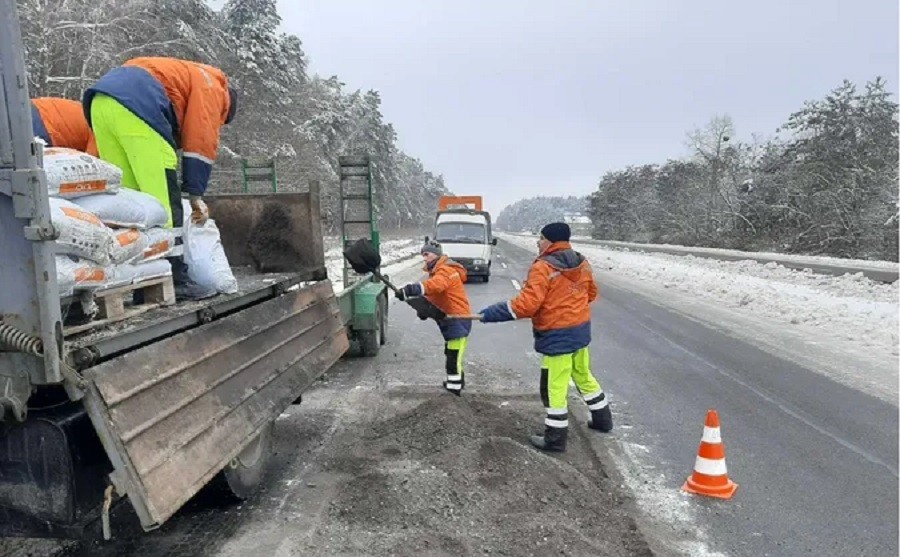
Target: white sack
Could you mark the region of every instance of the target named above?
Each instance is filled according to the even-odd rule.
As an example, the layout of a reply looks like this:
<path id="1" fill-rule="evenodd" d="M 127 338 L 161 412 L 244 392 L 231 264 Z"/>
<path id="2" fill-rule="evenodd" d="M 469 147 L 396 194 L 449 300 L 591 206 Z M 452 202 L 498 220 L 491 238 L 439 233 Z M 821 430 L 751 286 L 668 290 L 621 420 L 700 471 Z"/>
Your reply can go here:
<path id="1" fill-rule="evenodd" d="M 143 260 L 143 255 L 145 250 L 148 246 L 148 236 L 135 228 L 126 228 L 113 231 L 114 238 L 110 248 L 110 260 L 115 264 L 120 264 L 131 263 L 138 260 Z"/>
<path id="2" fill-rule="evenodd" d="M 141 232 L 145 239 L 146 245 L 139 260 L 144 261 L 149 261 L 169 256 L 175 246 L 175 241 L 177 235 L 175 229 L 161 228 L 152 228 Z"/>
<path id="3" fill-rule="evenodd" d="M 190 221 L 191 211 L 188 201 L 183 201 L 185 219 L 183 231 L 184 253 L 184 260 L 188 267 L 188 275 L 191 280 L 204 287 L 215 288 L 218 293 L 231 294 L 238 292 L 238 284 L 233 274 L 222 245 L 218 229 L 213 219 L 208 219 L 202 227 Z"/>
<path id="4" fill-rule="evenodd" d="M 72 198 L 101 193 L 114 193 L 120 189 L 122 171 L 117 166 L 82 152 L 72 149 L 54 147 L 45 149 L 43 153 L 43 163 L 50 195 L 65 198 Z"/>
<path id="5" fill-rule="evenodd" d="M 58 253 L 70 254 L 90 259 L 104 265 L 109 264 L 109 253 L 114 240 L 112 230 L 107 227 L 93 214 L 66 200 L 54 198 L 50 198 L 51 221 L 60 235 L 56 240 Z"/>
<path id="6" fill-rule="evenodd" d="M 105 224 L 116 227 L 145 229 L 165 226 L 169 220 L 166 209 L 159 200 L 149 194 L 123 187 L 116 195 L 92 195 L 78 198 L 75 203 L 96 215 Z"/>
<path id="7" fill-rule="evenodd" d="M 110 277 L 110 272 L 103 266 L 95 262 L 72 255 L 56 255 L 56 261 L 58 289 L 61 296 L 70 296 L 77 290 L 96 289 L 107 285 Z"/>
<path id="8" fill-rule="evenodd" d="M 162 259 L 152 261 L 138 264 L 127 264 L 115 266 L 115 280 L 117 285 L 131 284 L 145 280 L 172 275 L 171 265 L 168 260 Z"/>

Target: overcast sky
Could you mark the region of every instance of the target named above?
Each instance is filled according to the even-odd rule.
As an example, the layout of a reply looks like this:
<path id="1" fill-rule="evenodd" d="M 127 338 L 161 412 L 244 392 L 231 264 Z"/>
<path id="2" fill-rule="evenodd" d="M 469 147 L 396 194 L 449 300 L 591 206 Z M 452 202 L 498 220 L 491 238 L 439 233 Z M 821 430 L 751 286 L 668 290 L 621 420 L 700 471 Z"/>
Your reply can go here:
<path id="1" fill-rule="evenodd" d="M 686 155 L 685 133 L 718 113 L 732 115 L 740 139 L 755 134 L 769 135 L 807 100 L 821 97 L 846 78 L 860 83 L 881 74 L 896 94 L 898 79 L 898 0 L 760 0 L 748 1 L 666 0 L 377 0 L 278 0 L 284 30 L 301 37 L 313 71 L 325 75 L 337 74 L 349 87 L 380 90 L 386 119 L 395 125 L 402 148 L 445 177 L 448 187 L 459 194 L 483 194 L 492 213 L 522 197 L 590 193 L 603 173 L 630 164 L 659 162 Z"/>

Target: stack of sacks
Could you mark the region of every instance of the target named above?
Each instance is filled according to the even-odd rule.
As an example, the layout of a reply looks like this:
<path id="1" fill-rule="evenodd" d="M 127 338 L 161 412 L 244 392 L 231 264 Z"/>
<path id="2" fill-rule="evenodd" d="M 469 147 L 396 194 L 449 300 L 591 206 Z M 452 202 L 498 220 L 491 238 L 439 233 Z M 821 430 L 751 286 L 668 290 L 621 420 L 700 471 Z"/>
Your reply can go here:
<path id="1" fill-rule="evenodd" d="M 171 266 L 164 258 L 172 253 L 175 246 L 176 231 L 164 227 L 168 220 L 166 210 L 158 200 L 147 194 L 121 187 L 121 170 L 111 164 L 81 152 L 69 149 L 51 148 L 44 151 L 44 164 L 50 196 L 51 220 L 59 232 L 57 243 L 57 275 L 60 294 L 66 297 L 79 291 L 126 285 L 137 281 L 171 274 Z"/>

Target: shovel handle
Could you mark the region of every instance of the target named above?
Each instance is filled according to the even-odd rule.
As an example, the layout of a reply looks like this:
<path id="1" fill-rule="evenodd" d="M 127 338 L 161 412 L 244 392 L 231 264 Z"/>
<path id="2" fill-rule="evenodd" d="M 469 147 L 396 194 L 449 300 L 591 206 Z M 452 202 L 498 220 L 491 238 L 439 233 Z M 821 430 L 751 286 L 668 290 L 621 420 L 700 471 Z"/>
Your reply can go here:
<path id="1" fill-rule="evenodd" d="M 379 280 L 391 289 L 394 293 L 399 293 L 399 289 L 384 277 L 379 271 L 375 270 L 372 274 Z"/>
<path id="2" fill-rule="evenodd" d="M 482 321 L 482 315 L 478 314 L 468 314 L 466 315 L 447 315 L 445 319 L 469 320 L 470 321 Z"/>

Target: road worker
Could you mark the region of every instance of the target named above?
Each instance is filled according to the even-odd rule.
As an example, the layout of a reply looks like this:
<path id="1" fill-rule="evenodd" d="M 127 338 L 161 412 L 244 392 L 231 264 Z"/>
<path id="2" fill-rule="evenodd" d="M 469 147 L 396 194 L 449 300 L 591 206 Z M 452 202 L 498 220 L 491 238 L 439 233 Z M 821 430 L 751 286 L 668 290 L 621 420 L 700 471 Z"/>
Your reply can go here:
<path id="1" fill-rule="evenodd" d="M 95 134 L 100 157 L 123 169 L 123 186 L 142 191 L 157 198 L 169 213 L 168 227 L 181 227 L 183 223 L 182 191 L 189 195 L 192 222 L 203 225 L 208 217 L 208 210 L 202 200 L 218 150 L 221 126 L 232 121 L 237 109 L 237 95 L 220 69 L 204 64 L 172 58 L 135 58 L 107 73 L 85 92 L 83 99 L 84 113 Z M 215 295 L 214 289 L 203 288 L 188 279 L 186 265 L 181 257 L 170 258 L 177 297 L 196 300 Z M 182 156 L 182 182 L 179 187 L 177 174 L 179 148 Z"/>
<path id="2" fill-rule="evenodd" d="M 544 435 L 531 436 L 531 442 L 541 450 L 565 452 L 568 428 L 567 395 L 571 378 L 590 410 L 589 428 L 608 433 L 613 427 L 610 407 L 605 394 L 591 370 L 589 346 L 591 339 L 591 323 L 590 304 L 598 298 L 598 291 L 590 265 L 582 255 L 573 250 L 570 244 L 571 231 L 567 223 L 550 223 L 541 229 L 538 245 L 539 255 L 530 268 L 527 280 L 518 295 L 512 300 L 491 305 L 479 312 L 486 323 L 525 319 L 532 319 L 535 351 L 543 355 L 540 383 L 540 393 L 546 412 Z"/>
<path id="3" fill-rule="evenodd" d="M 34 136 L 43 140 L 48 147 L 59 147 L 72 149 L 88 153 L 93 156 L 97 156 L 96 143 L 83 111 L 82 104 L 77 101 L 61 98 L 41 97 L 32 99 L 32 119 Z"/>
<path id="4" fill-rule="evenodd" d="M 407 284 L 397 293 L 397 297 L 402 300 L 409 298 L 423 296 L 447 315 L 468 315 L 472 312 L 464 285 L 468 275 L 463 266 L 443 255 L 441 244 L 430 240 L 423 247 L 421 252 L 429 278 L 423 282 Z M 464 357 L 471 328 L 471 321 L 458 319 L 446 319 L 437 324 L 445 341 L 445 359 L 446 379 L 443 384 L 444 389 L 460 397 L 465 384 L 464 365 Z"/>

